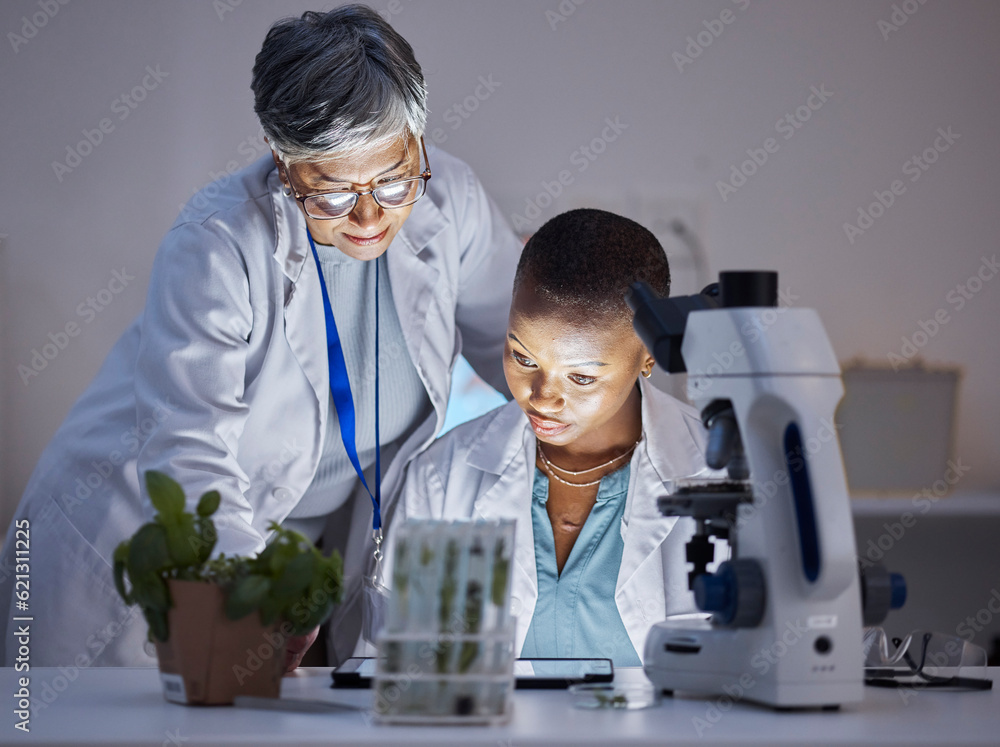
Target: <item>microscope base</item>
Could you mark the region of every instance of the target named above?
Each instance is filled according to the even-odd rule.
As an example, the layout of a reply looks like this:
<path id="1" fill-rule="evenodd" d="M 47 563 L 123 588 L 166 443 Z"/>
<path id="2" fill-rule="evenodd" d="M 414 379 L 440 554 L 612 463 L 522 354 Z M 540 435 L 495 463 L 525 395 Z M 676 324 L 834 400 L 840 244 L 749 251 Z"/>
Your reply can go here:
<path id="1" fill-rule="evenodd" d="M 720 696 L 731 701 L 748 700 L 781 709 L 814 708 L 832 709 L 844 704 L 860 702 L 863 696 L 863 682 L 861 658 L 851 645 L 836 646 L 836 630 L 807 631 L 795 637 L 787 625 L 778 631 L 766 625 L 751 629 L 713 628 L 708 622 L 702 626 L 686 621 L 683 627 L 666 621 L 653 626 L 646 643 L 644 669 L 649 680 L 661 690 Z M 816 642 L 819 638 L 834 639 L 829 649 L 822 653 L 817 650 Z"/>

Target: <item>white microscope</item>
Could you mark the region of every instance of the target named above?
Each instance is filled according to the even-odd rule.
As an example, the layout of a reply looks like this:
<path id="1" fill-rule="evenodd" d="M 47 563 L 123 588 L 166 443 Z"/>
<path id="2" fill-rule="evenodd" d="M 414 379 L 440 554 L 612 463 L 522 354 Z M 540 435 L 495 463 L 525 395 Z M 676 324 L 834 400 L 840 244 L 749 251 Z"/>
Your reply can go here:
<path id="1" fill-rule="evenodd" d="M 849 494 L 833 417 L 844 391 L 836 356 L 815 310 L 777 307 L 777 272 L 722 272 L 719 283 L 694 296 L 660 300 L 643 283 L 634 284 L 627 302 L 635 313 L 634 328 L 660 365 L 669 372 L 688 371 L 688 393 L 708 430 L 707 465 L 728 471 L 729 480 L 681 484 L 657 502 L 664 515 L 693 517 L 698 528 L 686 551 L 693 568 L 689 575 L 697 606 L 712 619 L 663 620 L 652 628 L 645 643 L 644 666 L 648 678 L 665 692 L 682 691 L 750 700 L 780 708 L 834 708 L 863 699 L 862 624 L 875 625 L 906 599 L 904 579 L 879 567 L 859 573 Z M 706 571 L 713 558 L 712 535 L 728 540 L 732 555 L 711 574 Z"/>

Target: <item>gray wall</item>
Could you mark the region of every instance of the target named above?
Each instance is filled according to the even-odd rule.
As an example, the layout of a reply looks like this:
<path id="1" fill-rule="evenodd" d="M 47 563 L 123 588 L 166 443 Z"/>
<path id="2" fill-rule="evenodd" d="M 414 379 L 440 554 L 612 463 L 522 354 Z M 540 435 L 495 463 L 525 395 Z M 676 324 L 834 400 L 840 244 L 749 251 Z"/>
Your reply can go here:
<path id="1" fill-rule="evenodd" d="M 666 217 L 682 216 L 701 234 L 709 270 L 766 267 L 778 268 L 786 300 L 819 309 L 842 361 L 859 355 L 884 364 L 914 335 L 926 359 L 964 366 L 955 454 L 972 467 L 961 488 L 991 488 L 1000 484 L 1000 399 L 996 396 L 1000 280 L 990 279 L 958 309 L 956 290 L 999 250 L 1000 4 L 985 1 L 713 2 L 503 2 L 375 0 L 374 5 L 413 43 L 431 89 L 430 135 L 473 165 L 507 215 L 534 226 L 565 209 L 585 203 L 626 212 L 661 232 L 676 267 L 677 292 L 693 292 L 701 283 L 685 247 L 666 234 Z M 305 2 L 175 2 L 12 0 L 0 7 L 3 168 L 0 172 L 1 361 L 0 366 L 0 526 L 6 525 L 39 454 L 122 330 L 142 308 L 153 252 L 183 203 L 216 174 L 244 165 L 263 152 L 248 86 L 253 58 L 271 21 L 314 6 Z M 843 226 L 896 181 L 905 191 L 852 244 Z M 721 195 L 717 184 L 748 159 L 748 148 L 768 158 L 737 190 Z M 940 127 L 960 136 L 923 172 L 908 159 L 934 145 Z M 56 174 L 53 165 L 106 118 L 102 141 Z M 51 335 L 64 345 L 37 375 L 21 379 Z M 778 121 L 807 104 L 813 87 L 833 94 L 800 110 L 796 128 Z M 941 309 L 948 319 L 928 336 L 920 327 Z M 117 294 L 107 290 L 115 271 L 133 277 Z M 123 99 L 145 79 L 150 91 L 137 91 L 133 109 Z M 64 339 L 59 334 L 71 322 L 79 334 Z M 147 66 L 167 77 L 148 77 Z"/>

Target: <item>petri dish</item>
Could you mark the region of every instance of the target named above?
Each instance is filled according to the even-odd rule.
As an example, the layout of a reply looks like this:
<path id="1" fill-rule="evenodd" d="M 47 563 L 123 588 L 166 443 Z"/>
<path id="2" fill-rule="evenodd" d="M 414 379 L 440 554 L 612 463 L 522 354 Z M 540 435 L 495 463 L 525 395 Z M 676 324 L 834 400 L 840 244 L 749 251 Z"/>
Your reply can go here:
<path id="1" fill-rule="evenodd" d="M 660 701 L 660 693 L 653 685 L 645 683 L 624 684 L 608 683 L 586 683 L 570 686 L 569 691 L 574 707 L 591 710 L 637 710 L 657 706 Z"/>

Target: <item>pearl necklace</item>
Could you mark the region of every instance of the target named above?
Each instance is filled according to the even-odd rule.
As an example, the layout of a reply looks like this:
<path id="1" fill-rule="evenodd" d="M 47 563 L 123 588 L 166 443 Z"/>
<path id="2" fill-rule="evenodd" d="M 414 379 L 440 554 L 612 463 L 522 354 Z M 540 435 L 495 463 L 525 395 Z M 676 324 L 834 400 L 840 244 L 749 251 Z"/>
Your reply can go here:
<path id="1" fill-rule="evenodd" d="M 582 483 L 574 483 L 567 481 L 555 474 L 555 469 L 570 475 L 578 476 L 604 468 L 613 464 L 619 461 L 631 453 L 637 446 L 640 441 L 636 441 L 631 447 L 621 454 L 614 458 L 598 466 L 584 470 L 578 471 L 573 471 L 562 468 L 555 465 L 547 458 L 542 449 L 540 442 L 536 443 L 539 456 L 543 463 L 544 470 L 549 477 L 554 479 L 563 484 L 573 487 L 591 487 L 599 484 L 602 478 L 593 481 Z"/>

